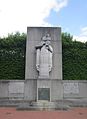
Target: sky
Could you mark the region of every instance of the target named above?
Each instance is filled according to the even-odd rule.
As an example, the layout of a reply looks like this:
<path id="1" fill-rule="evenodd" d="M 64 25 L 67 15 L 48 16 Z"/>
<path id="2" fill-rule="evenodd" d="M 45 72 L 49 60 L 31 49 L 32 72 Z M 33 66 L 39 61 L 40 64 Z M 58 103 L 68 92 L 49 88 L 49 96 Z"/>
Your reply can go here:
<path id="1" fill-rule="evenodd" d="M 48 26 L 57 27 L 61 27 L 62 31 L 63 32 L 67 32 L 74 36 L 72 37 L 78 41 L 85 42 L 87 41 L 87 0 L 0 0 L 0 37 L 4 37 L 8 35 L 10 33 L 14 33 L 18 31 L 21 33 L 27 33 L 27 27 L 36 26 L 42 26 L 46 27 Z"/>

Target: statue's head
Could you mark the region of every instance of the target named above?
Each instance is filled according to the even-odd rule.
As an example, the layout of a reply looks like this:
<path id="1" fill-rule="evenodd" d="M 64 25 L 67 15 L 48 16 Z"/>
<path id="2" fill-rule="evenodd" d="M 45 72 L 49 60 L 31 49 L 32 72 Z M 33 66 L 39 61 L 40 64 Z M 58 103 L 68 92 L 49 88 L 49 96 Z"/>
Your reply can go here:
<path id="1" fill-rule="evenodd" d="M 46 41 L 45 43 L 47 46 L 50 45 L 50 41 Z"/>
<path id="2" fill-rule="evenodd" d="M 48 34 L 46 34 L 47 39 L 49 37 L 51 36 Z"/>
<path id="3" fill-rule="evenodd" d="M 46 35 L 42 37 L 42 41 L 46 41 L 44 42 L 49 41 L 51 40 L 50 34 L 47 33 Z"/>

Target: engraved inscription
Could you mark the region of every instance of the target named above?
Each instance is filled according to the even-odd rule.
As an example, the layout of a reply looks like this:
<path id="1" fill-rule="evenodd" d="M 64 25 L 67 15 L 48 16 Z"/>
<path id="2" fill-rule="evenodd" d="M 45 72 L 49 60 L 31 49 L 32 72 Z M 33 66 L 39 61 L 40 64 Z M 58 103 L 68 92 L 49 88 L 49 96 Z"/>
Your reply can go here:
<path id="1" fill-rule="evenodd" d="M 78 83 L 64 83 L 63 86 L 65 95 L 66 94 L 78 94 L 79 92 L 79 88 Z"/>

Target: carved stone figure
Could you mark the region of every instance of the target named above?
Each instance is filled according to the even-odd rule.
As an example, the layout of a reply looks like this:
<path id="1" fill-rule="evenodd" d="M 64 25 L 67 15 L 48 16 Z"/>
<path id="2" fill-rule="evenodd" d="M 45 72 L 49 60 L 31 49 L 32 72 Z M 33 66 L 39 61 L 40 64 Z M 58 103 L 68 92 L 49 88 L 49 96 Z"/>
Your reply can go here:
<path id="1" fill-rule="evenodd" d="M 49 34 L 45 34 L 47 35 L 42 37 L 42 40 L 39 46 L 38 44 L 36 47 L 36 66 L 38 72 L 39 70 L 39 78 L 49 78 L 49 72 L 51 71 L 52 67 L 52 59 L 53 49 L 51 45 L 50 44 L 51 38 Z"/>

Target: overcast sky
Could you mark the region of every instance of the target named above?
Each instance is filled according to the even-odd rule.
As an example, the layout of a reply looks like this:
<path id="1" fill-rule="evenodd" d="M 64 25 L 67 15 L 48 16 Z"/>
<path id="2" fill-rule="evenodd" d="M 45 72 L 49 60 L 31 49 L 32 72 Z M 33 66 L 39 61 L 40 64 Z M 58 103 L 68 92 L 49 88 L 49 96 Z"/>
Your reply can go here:
<path id="1" fill-rule="evenodd" d="M 67 32 L 74 36 L 76 39 L 85 42 L 83 41 L 87 41 L 87 0 L 0 0 L 0 37 L 7 36 L 8 33 L 10 33 L 18 31 L 21 33 L 24 32 L 26 33 L 27 31 L 27 26 L 59 26 L 61 27 L 63 32 Z"/>

